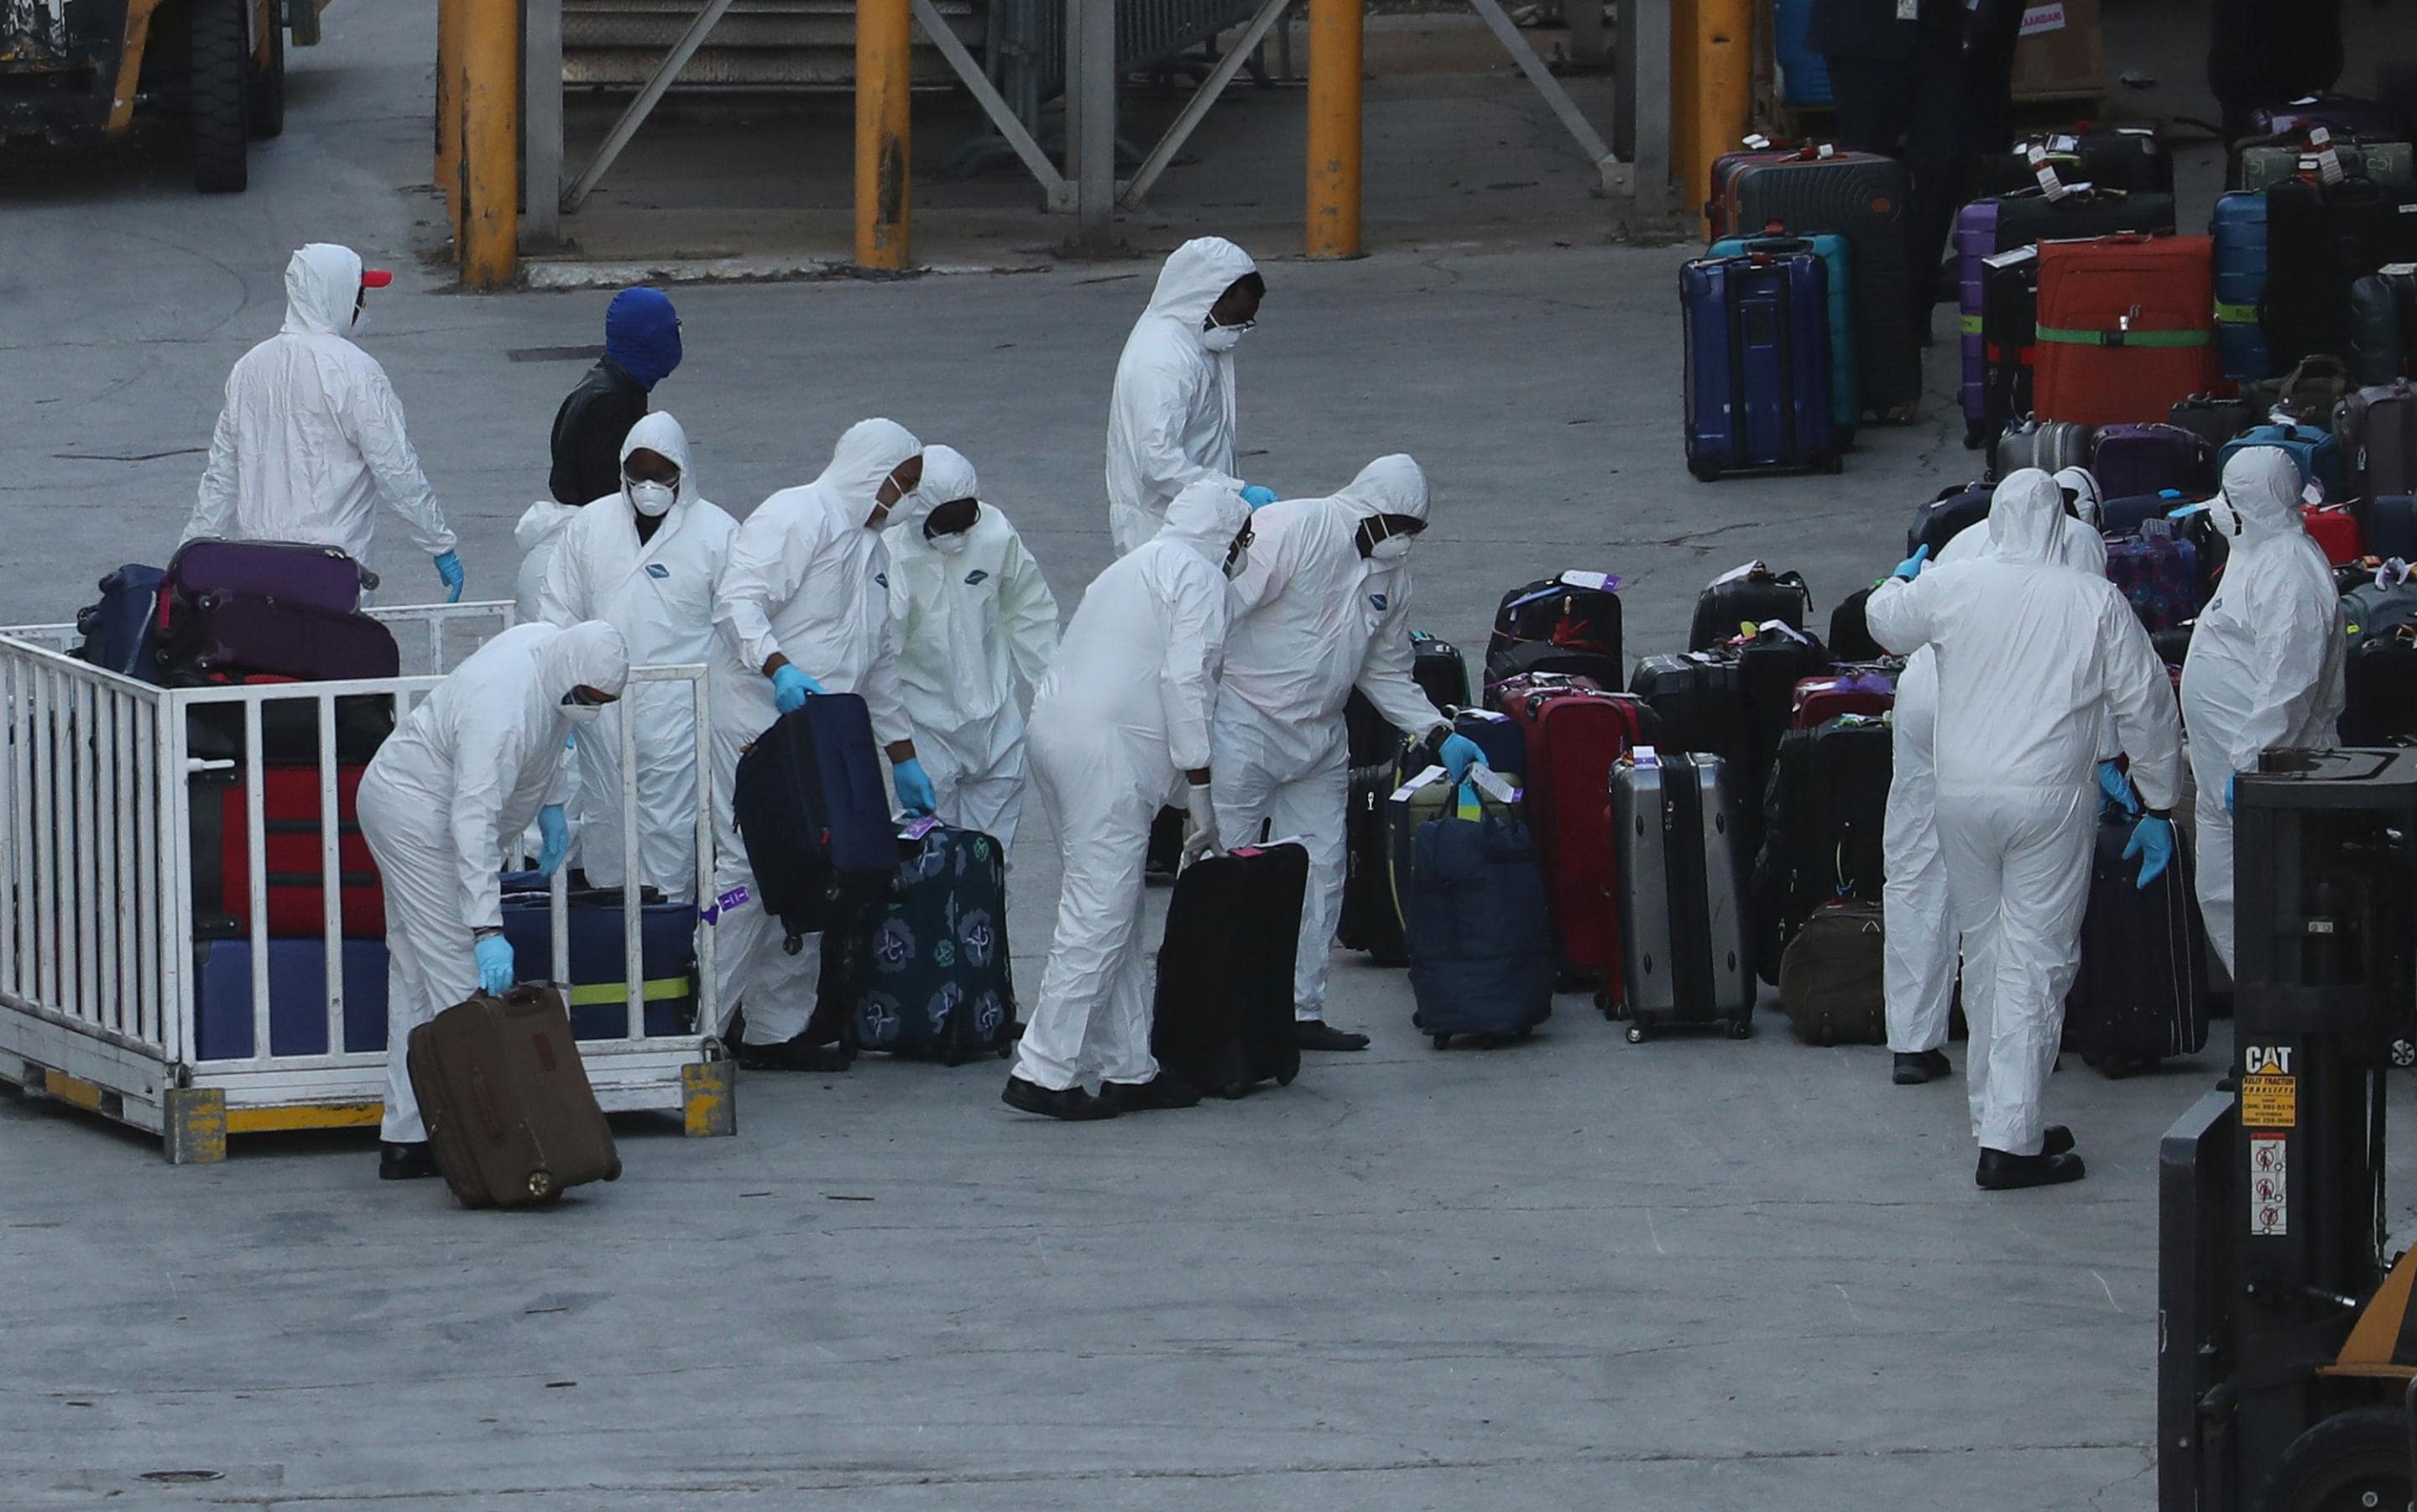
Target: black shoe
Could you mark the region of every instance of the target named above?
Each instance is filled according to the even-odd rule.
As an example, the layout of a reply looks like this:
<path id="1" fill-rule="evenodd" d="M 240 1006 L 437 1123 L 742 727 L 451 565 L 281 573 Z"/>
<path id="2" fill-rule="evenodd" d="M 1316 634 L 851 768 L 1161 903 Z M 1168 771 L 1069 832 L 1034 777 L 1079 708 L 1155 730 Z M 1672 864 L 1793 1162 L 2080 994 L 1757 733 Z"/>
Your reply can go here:
<path id="1" fill-rule="evenodd" d="M 744 1069 L 823 1073 L 846 1072 L 852 1065 L 853 1053 L 843 1045 L 833 1043 L 817 1045 L 808 1043 L 801 1036 L 770 1045 L 740 1044 L 736 1053 L 739 1066 Z"/>
<path id="2" fill-rule="evenodd" d="M 1321 1019 L 1295 1021 L 1294 1036 L 1297 1048 L 1306 1051 L 1355 1051 L 1366 1050 L 1371 1043 L 1369 1036 L 1337 1030 Z"/>
<path id="3" fill-rule="evenodd" d="M 1893 1081 L 1899 1085 L 1919 1085 L 1952 1075 L 1952 1065 L 1941 1050 L 1933 1049 L 1918 1052 L 1897 1052 L 1893 1054 Z"/>
<path id="4" fill-rule="evenodd" d="M 415 1180 L 433 1177 L 438 1174 L 431 1144 L 423 1142 L 382 1142 L 378 1176 L 381 1181 Z"/>
<path id="5" fill-rule="evenodd" d="M 2060 1125 L 2047 1125 L 2043 1129 L 2043 1154 L 2051 1157 L 2071 1152 L 2075 1148 L 2075 1141 L 2069 1127 Z"/>
<path id="6" fill-rule="evenodd" d="M 2081 1157 L 2069 1150 L 2063 1153 L 2017 1156 L 1984 1147 L 1980 1154 L 1975 1175 L 1976 1186 L 1994 1191 L 2011 1190 L 2075 1182 L 2083 1179 L 2087 1172 Z"/>
<path id="7" fill-rule="evenodd" d="M 1067 1121 L 1086 1121 L 1116 1117 L 1119 1110 L 1116 1103 L 1091 1095 L 1079 1086 L 1058 1091 L 1047 1090 L 1021 1077 L 1011 1074 L 1002 1094 L 1002 1101 L 1020 1111 Z"/>
<path id="8" fill-rule="evenodd" d="M 1118 1114 L 1195 1107 L 1202 1101 L 1202 1095 L 1171 1073 L 1163 1070 L 1148 1082 L 1134 1084 L 1103 1082 L 1101 1096 Z"/>

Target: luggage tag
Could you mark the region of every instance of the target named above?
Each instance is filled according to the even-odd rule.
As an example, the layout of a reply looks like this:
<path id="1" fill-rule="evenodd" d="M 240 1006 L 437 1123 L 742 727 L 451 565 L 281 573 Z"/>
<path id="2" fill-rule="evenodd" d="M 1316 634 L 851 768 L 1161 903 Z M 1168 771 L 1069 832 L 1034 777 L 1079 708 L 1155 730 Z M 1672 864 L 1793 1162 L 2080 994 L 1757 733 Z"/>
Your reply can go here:
<path id="1" fill-rule="evenodd" d="M 727 891 L 717 897 L 712 903 L 699 910 L 699 918 L 707 925 L 715 925 L 722 915 L 744 906 L 752 900 L 748 887 L 740 886 Z"/>
<path id="2" fill-rule="evenodd" d="M 1504 805 L 1517 804 L 1522 793 L 1489 766 L 1479 764 L 1470 768 L 1463 789 L 1472 788 Z"/>
<path id="3" fill-rule="evenodd" d="M 1767 564 L 1757 559 L 1723 573 L 1711 580 L 1707 588 L 1716 587 L 1734 582 L 1744 580 L 1757 573 L 1769 574 Z"/>
<path id="4" fill-rule="evenodd" d="M 940 824 L 935 816 L 926 815 L 912 818 L 897 833 L 897 838 L 903 841 L 920 841 Z"/>
<path id="5" fill-rule="evenodd" d="M 1771 137 L 1759 132 L 1752 132 L 1742 138 L 1741 144 L 1749 150 L 1759 151 L 1771 149 L 1776 144 Z"/>
<path id="6" fill-rule="evenodd" d="M 2333 145 L 2330 130 L 2322 126 L 2316 126 L 2309 131 L 2307 141 L 2313 149 L 2314 164 L 2320 182 L 2328 186 L 2342 183 L 2346 175 L 2337 148 Z M 2303 158 L 2302 166 L 2309 166 L 2308 159 Z"/>
<path id="7" fill-rule="evenodd" d="M 2067 189 L 2047 159 L 2047 149 L 2035 143 L 2027 147 L 2026 158 L 2042 190 L 2050 201 L 2060 201 L 2074 191 Z"/>
<path id="8" fill-rule="evenodd" d="M 2325 502 L 2325 496 L 2320 480 L 2312 477 L 2303 488 L 2301 495 L 2304 504 L 2311 506 L 2321 507 Z"/>
<path id="9" fill-rule="evenodd" d="M 1489 722 L 1501 723 L 1510 723 L 1510 716 L 1496 710 L 1481 708 L 1463 708 L 1458 711 L 1458 717 L 1482 719 Z"/>
<path id="10" fill-rule="evenodd" d="M 1621 585 L 1622 580 L 1615 574 L 1579 569 L 1569 569 L 1562 572 L 1558 580 L 1560 583 L 1582 589 L 1616 593 Z"/>
<path id="11" fill-rule="evenodd" d="M 1658 768 L 1660 764 L 1656 748 L 1649 745 L 1640 745 L 1632 748 L 1626 759 L 1634 766 L 1640 768 Z"/>
<path id="12" fill-rule="evenodd" d="M 1391 802 L 1406 803 L 1419 791 L 1439 780 L 1448 779 L 1448 774 L 1442 766 L 1433 764 L 1407 779 L 1391 794 Z"/>
<path id="13" fill-rule="evenodd" d="M 1776 631 L 1802 645 L 1810 646 L 1814 643 L 1809 637 L 1784 620 L 1774 619 L 1752 627 L 1755 634 L 1759 634 Z"/>

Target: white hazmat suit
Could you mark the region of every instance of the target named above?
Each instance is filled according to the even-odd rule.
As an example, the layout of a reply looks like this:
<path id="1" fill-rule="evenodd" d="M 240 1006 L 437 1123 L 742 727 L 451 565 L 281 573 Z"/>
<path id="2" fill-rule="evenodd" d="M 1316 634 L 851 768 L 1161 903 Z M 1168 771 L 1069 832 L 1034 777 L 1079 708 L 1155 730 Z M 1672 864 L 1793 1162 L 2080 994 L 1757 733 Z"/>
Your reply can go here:
<path id="1" fill-rule="evenodd" d="M 1227 585 L 1222 565 L 1250 512 L 1233 478 L 1197 480 L 1177 496 L 1157 537 L 1104 569 L 1084 595 L 1034 701 L 1029 736 L 1034 788 L 1057 839 L 1063 873 L 1057 924 L 1034 1009 L 1019 1048 L 1015 1075 L 1051 1092 L 1069 1089 L 1091 1075 L 1124 1085 L 1145 1085 L 1159 1073 L 1150 1048 L 1149 958 L 1142 940 L 1145 853 L 1151 818 L 1189 772 L 1209 766 L 1215 675 L 1227 630 Z"/>
<path id="2" fill-rule="evenodd" d="M 288 310 L 281 330 L 240 357 L 229 374 L 195 507 L 181 537 L 310 542 L 339 547 L 357 562 L 371 563 L 375 505 L 381 498 L 404 520 L 415 546 L 432 557 L 453 552 L 456 542 L 407 437 L 401 404 L 381 365 L 342 334 L 353 329 L 363 269 L 359 256 L 340 245 L 310 244 L 294 252 L 284 276 Z"/>
<path id="3" fill-rule="evenodd" d="M 2096 777 L 2105 712 L 2111 712 L 2141 800 L 2151 809 L 2170 809 L 2180 784 L 2180 732 L 2169 680 L 2131 607 L 2110 582 L 2070 569 L 2060 559 L 2062 496 L 2046 473 L 2023 468 L 1999 484 L 1991 506 L 1989 554 L 1879 584 L 1866 604 L 1874 638 L 1900 655 L 1933 648 L 1938 687 L 1934 738 L 1938 829 L 1951 909 L 1965 949 L 1965 1007 L 1973 1038 L 1967 1077 L 1973 1130 L 1980 1146 L 2023 1157 L 2042 1151 L 2041 1091 L 2058 1051 L 2064 998 L 2075 971 L 2096 823 Z"/>
<path id="4" fill-rule="evenodd" d="M 2259 753 L 2268 748 L 2333 745 L 2341 710 L 2344 642 L 2333 572 L 2301 521 L 2301 476 L 2289 454 L 2273 446 L 2238 451 L 2225 467 L 2215 524 L 2231 536 L 2229 556 L 2218 591 L 2197 618 L 2185 662 L 2181 698 L 2197 790 L 2197 888 L 2207 930 L 2228 971 L 2235 963 L 2233 823 L 2226 799 L 2232 776 L 2257 769 Z"/>
<path id="5" fill-rule="evenodd" d="M 1412 577 L 1406 559 L 1390 562 L 1363 558 L 1356 540 L 1361 522 L 1381 514 L 1427 519 L 1429 503 L 1425 476 L 1411 457 L 1380 457 L 1332 497 L 1279 502 L 1253 516 L 1254 544 L 1229 596 L 1230 627 L 1212 734 L 1214 794 L 1219 833 L 1226 844 L 1250 843 L 1271 823 L 1273 837 L 1302 837 L 1311 860 L 1296 967 L 1296 1018 L 1322 1020 L 1330 949 L 1345 880 L 1348 776 L 1343 710 L 1355 686 L 1393 726 L 1416 737 L 1449 722 L 1413 681 L 1409 619 Z"/>
<path id="6" fill-rule="evenodd" d="M 1017 694 L 1036 688 L 1056 651 L 1059 632 L 1057 605 L 1041 570 L 1005 514 L 985 503 L 970 528 L 935 541 L 925 537 L 924 522 L 936 506 L 978 496 L 979 483 L 971 463 L 951 447 L 927 446 L 921 482 L 884 535 L 890 558 L 889 598 L 898 639 L 898 670 L 919 757 L 935 791 L 937 818 L 951 825 L 992 835 L 1008 853 L 1018 826 L 1025 779 L 1025 715 Z"/>
<path id="7" fill-rule="evenodd" d="M 717 866 L 717 900 L 745 889 L 747 901 L 723 904 L 717 915 L 717 974 L 722 1026 L 742 1003 L 747 1012 L 747 1043 L 765 1047 L 792 1039 L 805 1029 L 814 1007 L 820 967 L 820 935 L 810 935 L 796 956 L 783 950 L 783 932 L 762 907 L 737 831 L 732 792 L 739 755 L 779 718 L 772 684 L 763 668 L 776 652 L 829 693 L 854 692 L 866 700 L 876 741 L 890 745 L 911 737 L 896 664 L 887 552 L 879 530 L 869 525 L 884 479 L 922 449 L 907 430 L 887 419 L 867 419 L 844 431 L 823 473 L 811 483 L 780 491 L 766 499 L 737 529 L 717 598 L 713 732 L 716 831 L 727 839 Z"/>
<path id="8" fill-rule="evenodd" d="M 1176 494 L 1198 477 L 1236 474 L 1236 398 L 1234 353 L 1211 350 L 1202 325 L 1212 307 L 1233 283 L 1256 270 L 1253 260 L 1239 247 L 1220 237 L 1191 239 L 1168 256 L 1148 306 L 1129 335 L 1116 370 L 1107 429 L 1105 474 L 1113 544 L 1120 556 L 1155 537 Z"/>
<path id="9" fill-rule="evenodd" d="M 561 533 L 540 597 L 541 618 L 557 626 L 600 619 L 620 630 L 633 664 L 660 666 L 713 661 L 716 589 L 738 525 L 698 491 L 684 429 L 669 413 L 657 412 L 635 423 L 619 450 L 623 461 L 642 447 L 661 455 L 680 469 L 676 497 L 649 540 L 641 543 L 627 493 L 607 495 L 580 509 Z M 693 900 L 697 889 L 696 817 L 698 756 L 692 688 L 687 684 L 647 684 L 607 711 L 578 736 L 580 843 L 586 878 L 593 886 L 620 887 L 624 883 L 621 748 L 623 718 L 635 720 L 638 884 L 659 888 L 669 901 Z"/>
<path id="10" fill-rule="evenodd" d="M 616 629 L 592 621 L 567 628 L 534 625 L 509 628 L 471 656 L 420 702 L 372 759 L 358 788 L 357 808 L 362 831 L 383 881 L 389 959 L 388 1082 L 380 1137 L 388 1143 L 419 1142 L 428 1138 L 407 1074 L 406 1052 L 410 1030 L 479 990 L 474 931 L 502 926 L 499 874 L 507 837 L 518 839 L 545 802 L 558 798 L 566 739 L 575 721 L 562 701 L 577 686 L 617 696 L 627 682 L 628 656 Z"/>
<path id="11" fill-rule="evenodd" d="M 1932 751 L 1938 698 L 1936 653 L 1926 645 L 1911 654 L 1899 677 L 1893 717 L 1893 774 L 1883 829 L 1884 1000 L 1891 1050 L 1903 1054 L 1935 1050 L 1947 1043 L 1958 958 L 1956 929 L 1951 914 L 1936 822 L 1937 788 Z M 2057 528 L 2057 561 L 2090 577 L 2104 578 L 2107 554 L 2102 534 L 2082 520 L 2060 514 Z M 1936 566 L 1984 559 L 1992 553 L 1993 537 L 1986 521 L 1960 532 L 1942 549 Z"/>
<path id="12" fill-rule="evenodd" d="M 538 623 L 541 618 L 544 585 L 566 528 L 581 512 L 581 507 L 545 499 L 531 503 L 514 526 L 514 540 L 524 554 L 515 578 L 516 623 Z"/>

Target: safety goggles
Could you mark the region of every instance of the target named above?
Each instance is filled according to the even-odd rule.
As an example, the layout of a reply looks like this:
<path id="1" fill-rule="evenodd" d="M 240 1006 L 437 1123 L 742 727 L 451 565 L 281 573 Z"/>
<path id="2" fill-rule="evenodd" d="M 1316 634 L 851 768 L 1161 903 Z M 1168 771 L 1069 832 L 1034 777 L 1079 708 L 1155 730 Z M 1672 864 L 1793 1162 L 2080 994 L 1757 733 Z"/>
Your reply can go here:
<path id="1" fill-rule="evenodd" d="M 1428 524 L 1425 521 L 1405 515 L 1389 514 L 1376 516 L 1376 521 L 1384 529 L 1378 539 L 1399 537 L 1409 537 L 1422 534 Z"/>
<path id="2" fill-rule="evenodd" d="M 1208 317 L 1208 325 L 1211 328 L 1230 329 L 1239 332 L 1248 332 L 1255 328 L 1256 322 L 1254 317 L 1230 324 L 1218 321 L 1212 314 Z"/>
<path id="3" fill-rule="evenodd" d="M 592 692 L 583 687 L 575 687 L 559 701 L 563 705 L 602 707 L 616 702 L 614 696 Z"/>
<path id="4" fill-rule="evenodd" d="M 1248 550 L 1254 542 L 1255 538 L 1254 528 L 1246 522 L 1240 530 L 1235 541 L 1235 550 Z"/>

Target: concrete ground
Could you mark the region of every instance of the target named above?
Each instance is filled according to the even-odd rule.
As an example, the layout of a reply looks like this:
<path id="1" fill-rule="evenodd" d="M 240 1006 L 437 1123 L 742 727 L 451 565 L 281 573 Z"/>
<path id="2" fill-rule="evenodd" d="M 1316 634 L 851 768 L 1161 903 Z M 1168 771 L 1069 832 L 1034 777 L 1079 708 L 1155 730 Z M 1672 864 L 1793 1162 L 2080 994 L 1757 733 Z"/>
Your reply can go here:
<path id="1" fill-rule="evenodd" d="M 447 1508 L 1537 1507 L 2142 1509 L 2151 1504 L 2154 1141 L 2221 1067 L 2224 1033 L 2198 1060 L 2121 1083 L 2072 1066 L 2050 1092 L 2092 1164 L 2082 1187 L 2000 1198 L 1977 1194 L 1957 1088 L 1893 1089 L 1881 1051 L 1799 1047 L 1773 1014 L 1753 1042 L 1673 1038 L 1632 1048 L 1573 994 L 1531 1044 L 1438 1055 L 1412 1030 L 1404 978 L 1337 956 L 1331 1016 L 1376 1036 L 1371 1053 L 1314 1059 L 1294 1087 L 1198 1111 L 1071 1127 L 1013 1116 L 996 1101 L 1002 1070 L 865 1064 L 845 1078 L 743 1076 L 738 1139 L 693 1142 L 644 1119 L 624 1126 L 628 1176 L 528 1217 L 462 1214 L 435 1185 L 378 1186 L 361 1138 L 250 1139 L 219 1168 L 165 1168 L 144 1141 L 45 1103 L 0 1101 L 0 1504 Z M 365 344 L 389 367 L 479 595 L 509 594 L 511 521 L 542 486 L 546 424 L 582 363 L 545 353 L 595 341 L 602 294 L 461 297 L 411 256 L 430 236 L 425 180 L 428 0 L 332 8 L 327 46 L 296 56 L 294 123 L 238 201 L 190 198 L 172 149 L 48 159 L 0 187 L 2 619 L 64 618 L 113 563 L 164 554 L 188 509 L 227 364 L 278 324 L 285 250 L 334 237 L 403 267 Z M 1433 475 L 1438 522 L 1417 554 L 1422 625 L 1476 649 L 1499 588 L 1570 565 L 1621 573 L 1633 654 L 1679 646 L 1696 588 L 1749 556 L 1805 572 L 1821 611 L 1892 565 L 1914 505 L 1976 471 L 1948 401 L 1953 347 L 1931 349 L 1932 405 L 1917 426 L 1870 432 L 1843 476 L 1695 484 L 1680 465 L 1673 251 L 1539 244 L 1508 250 L 1434 246 L 1338 265 L 1274 263 L 1264 323 L 1243 349 L 1241 414 L 1251 477 L 1292 493 L 1326 491 L 1378 452 L 1411 450 Z M 1011 276 L 682 290 L 689 364 L 658 393 L 695 436 L 704 488 L 737 511 L 812 473 L 847 421 L 884 413 L 969 452 L 1071 605 L 1106 557 L 1098 440 L 1110 371 L 1151 270 L 1114 265 Z M 1020 847 L 1011 931 L 1026 991 L 1036 983 L 1056 890 L 1051 838 L 1035 819 Z M 397 602 L 434 588 L 389 525 L 384 568 Z"/>

